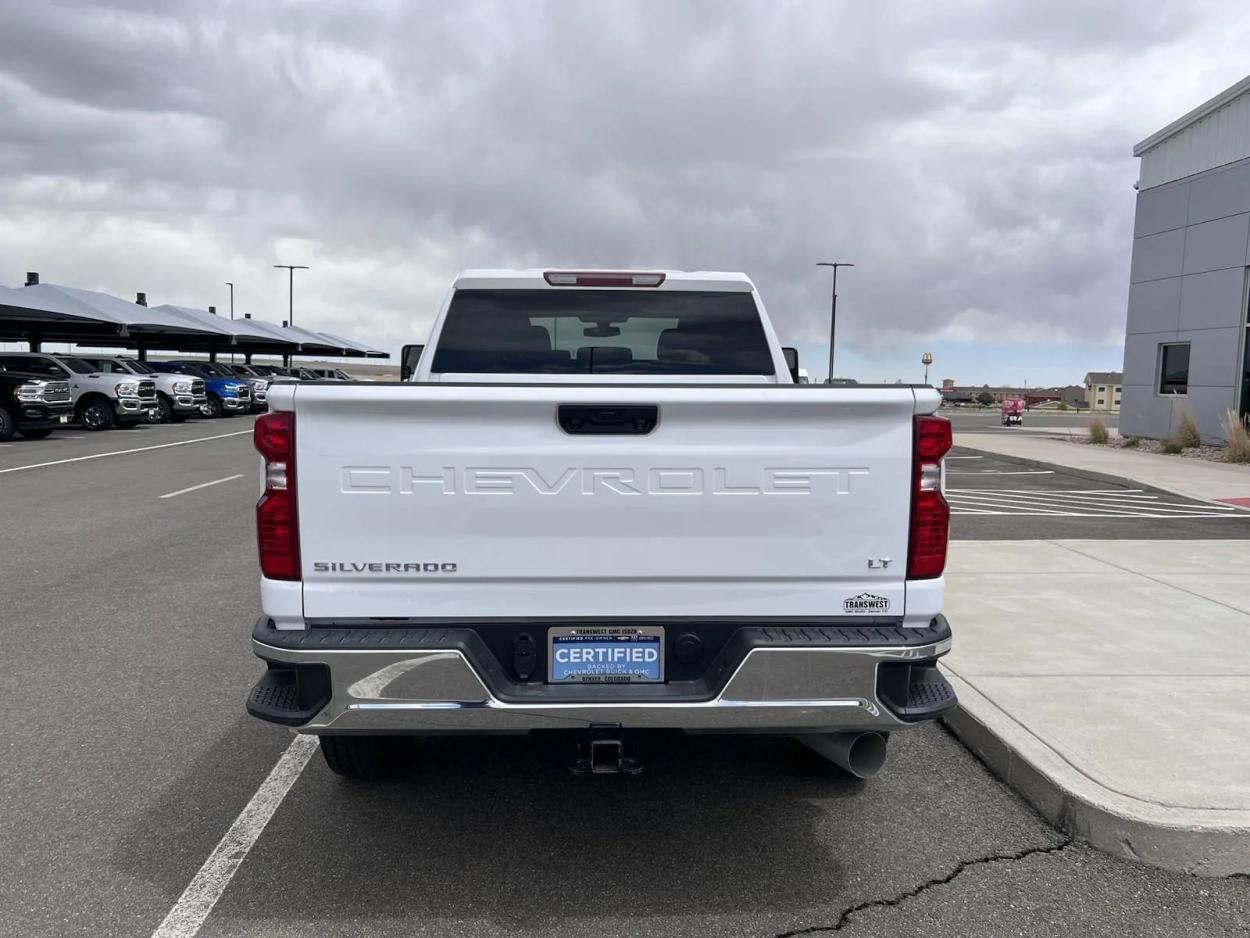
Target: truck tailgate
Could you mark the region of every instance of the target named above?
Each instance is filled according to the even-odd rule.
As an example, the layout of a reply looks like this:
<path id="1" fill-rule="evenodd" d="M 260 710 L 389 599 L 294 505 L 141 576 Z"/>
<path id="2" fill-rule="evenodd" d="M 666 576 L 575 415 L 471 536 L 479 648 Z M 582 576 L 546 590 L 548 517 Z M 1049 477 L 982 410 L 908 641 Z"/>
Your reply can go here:
<path id="1" fill-rule="evenodd" d="M 915 393 L 909 388 L 837 388 L 780 386 L 308 385 L 295 388 L 296 472 L 304 610 L 307 618 L 464 617 L 822 616 L 903 614 Z M 656 405 L 659 422 L 649 434 L 567 434 L 556 420 L 559 405 Z"/>

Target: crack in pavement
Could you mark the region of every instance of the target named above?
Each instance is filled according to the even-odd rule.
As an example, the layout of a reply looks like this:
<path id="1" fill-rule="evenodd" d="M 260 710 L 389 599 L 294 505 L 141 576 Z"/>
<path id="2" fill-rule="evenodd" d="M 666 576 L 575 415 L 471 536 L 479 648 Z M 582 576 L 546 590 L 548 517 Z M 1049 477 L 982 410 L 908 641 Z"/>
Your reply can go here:
<path id="1" fill-rule="evenodd" d="M 894 907 L 925 892 L 934 887 L 951 883 L 969 868 L 1002 862 L 1016 862 L 1033 856 L 1059 853 L 1074 845 L 1074 838 L 1068 838 L 1061 842 L 1047 847 L 1035 847 L 1012 853 L 995 854 L 960 862 L 948 875 L 928 880 L 913 889 L 892 897 L 872 900 L 845 908 L 834 925 L 821 925 L 791 930 L 778 934 L 774 938 L 797 938 L 801 936 L 837 932 L 848 925 L 852 916 L 869 909 Z"/>

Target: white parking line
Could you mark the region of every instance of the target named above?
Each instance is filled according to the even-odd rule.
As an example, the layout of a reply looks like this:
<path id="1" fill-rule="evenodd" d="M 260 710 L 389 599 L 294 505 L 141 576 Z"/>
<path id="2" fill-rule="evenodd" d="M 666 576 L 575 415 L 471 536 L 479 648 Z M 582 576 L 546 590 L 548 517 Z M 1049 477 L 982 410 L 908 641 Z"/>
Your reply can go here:
<path id="1" fill-rule="evenodd" d="M 992 470 L 952 470 L 947 472 L 948 475 L 975 475 L 979 476 L 1000 475 L 1010 476 L 1054 474 L 1054 470 L 1028 470 L 1014 471 Z"/>
<path id="2" fill-rule="evenodd" d="M 1053 508 L 1045 508 L 1038 506 L 1029 506 L 1030 510 L 1021 510 L 1017 506 L 990 499 L 986 499 L 976 496 L 948 496 L 948 500 L 953 511 L 957 509 L 976 509 L 989 513 L 1002 514 L 1061 515 L 1066 514 L 1060 505 Z"/>
<path id="3" fill-rule="evenodd" d="M 946 461 L 955 460 L 976 460 L 983 459 L 985 456 L 977 455 L 967 455 L 949 456 L 949 455 L 945 457 Z"/>
<path id="4" fill-rule="evenodd" d="M 1058 492 L 1067 495 L 1125 495 L 1125 497 L 1144 498 L 1159 498 L 1158 495 L 1147 495 L 1143 489 L 947 489 L 951 492 L 1010 492 L 1014 494 L 1018 493 L 1022 495 L 1053 495 Z"/>
<path id="5" fill-rule="evenodd" d="M 198 871 L 179 899 L 153 933 L 152 938 L 190 938 L 196 934 L 287 794 L 306 766 L 318 744 L 316 736 L 298 735 L 290 744 L 274 767 Z"/>
<path id="6" fill-rule="evenodd" d="M 112 456 L 117 456 L 174 447 L 250 434 L 252 430 L 248 430 L 191 439 L 117 451 L 113 451 L 34 464 L 0 469 L 1 474 L 97 459 Z"/>
<path id="7" fill-rule="evenodd" d="M 168 493 L 159 496 L 159 499 L 166 499 L 234 480 L 245 477 L 243 473 L 239 473 L 231 476 L 193 486 Z"/>
<path id="8" fill-rule="evenodd" d="M 1193 518 L 1208 520 L 1219 519 L 1234 519 L 1238 516 L 1228 515 L 1216 515 L 1197 512 L 1178 514 L 1166 514 L 1146 512 L 1128 514 L 1120 513 L 1060 511 L 1007 511 L 975 510 L 952 506 L 951 511 L 952 515 L 987 515 L 1013 517 L 1051 517 L 1100 519 L 1104 520 L 1117 518 L 1136 519 L 1171 520 Z"/>

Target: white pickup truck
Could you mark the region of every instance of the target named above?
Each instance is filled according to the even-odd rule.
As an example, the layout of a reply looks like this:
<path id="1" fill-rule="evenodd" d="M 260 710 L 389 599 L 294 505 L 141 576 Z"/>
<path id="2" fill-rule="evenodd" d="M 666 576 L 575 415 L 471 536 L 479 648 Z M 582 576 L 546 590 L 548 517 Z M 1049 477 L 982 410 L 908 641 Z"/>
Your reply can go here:
<path id="1" fill-rule="evenodd" d="M 262 614 L 253 631 L 253 650 L 268 666 L 246 703 L 252 715 L 317 735 L 329 767 L 340 774 L 371 779 L 401 770 L 415 736 L 565 729 L 576 739 L 574 768 L 594 772 L 636 771 L 635 730 L 791 734 L 858 776 L 872 776 L 884 760 L 888 733 L 939 716 L 957 702 L 935 661 L 950 649 L 951 631 L 941 612 L 949 517 L 941 463 L 952 439 L 931 387 L 794 384 L 797 360 L 780 346 L 751 280 L 737 273 L 471 270 L 459 275 L 441 308 L 414 375 L 400 383 L 308 382 L 275 386 L 255 429 L 263 492 L 257 508 Z"/>

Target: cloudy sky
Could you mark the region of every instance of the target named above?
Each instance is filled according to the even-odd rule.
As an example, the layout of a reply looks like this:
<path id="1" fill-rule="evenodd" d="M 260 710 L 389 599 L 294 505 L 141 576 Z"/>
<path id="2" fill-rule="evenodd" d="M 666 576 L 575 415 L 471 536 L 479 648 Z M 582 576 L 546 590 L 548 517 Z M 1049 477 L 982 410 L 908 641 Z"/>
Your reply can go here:
<path id="1" fill-rule="evenodd" d="M 920 353 L 934 351 L 937 376 L 970 383 L 1079 381 L 1086 370 L 1119 368 L 1137 167 L 1132 144 L 1246 75 L 1250 12 L 1231 2 L 1142 3 L 1081 0 L 898 3 L 699 0 L 444 2 L 27 2 L 0 0 L 0 283 L 17 287 L 28 269 L 50 281 L 184 305 L 228 307 L 226 280 L 236 282 L 236 310 L 275 320 L 285 318 L 286 274 L 270 265 L 297 262 L 296 323 L 394 348 L 423 338 L 450 277 L 470 266 L 618 266 L 745 270 L 755 279 L 786 343 L 799 345 L 812 374 L 823 376 L 830 282 L 816 260 L 855 261 L 840 277 L 839 372 L 868 380 L 920 379 Z"/>

